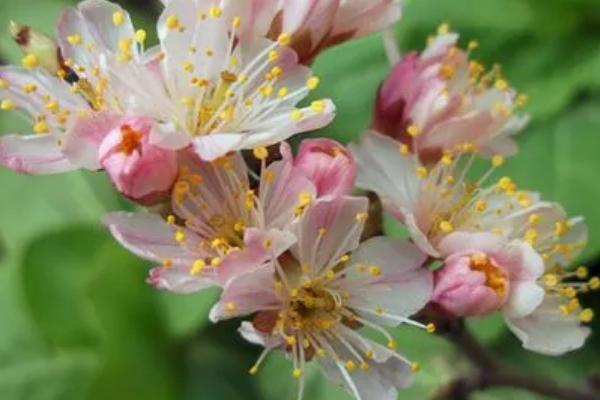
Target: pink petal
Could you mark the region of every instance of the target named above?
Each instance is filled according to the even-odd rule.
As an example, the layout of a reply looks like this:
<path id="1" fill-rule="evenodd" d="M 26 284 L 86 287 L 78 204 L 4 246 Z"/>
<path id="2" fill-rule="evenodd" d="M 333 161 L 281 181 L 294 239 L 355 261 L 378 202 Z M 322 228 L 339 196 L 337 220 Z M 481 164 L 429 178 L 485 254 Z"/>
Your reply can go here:
<path id="1" fill-rule="evenodd" d="M 211 310 L 209 317 L 213 322 L 250 314 L 259 311 L 281 309 L 281 301 L 273 289 L 274 275 L 275 271 L 272 265 L 267 264 L 249 274 L 240 275 L 225 286 L 219 302 Z"/>
<path id="2" fill-rule="evenodd" d="M 60 173 L 75 170 L 77 167 L 70 163 L 62 152 L 55 135 L 35 135 L 8 135 L 0 137 L 0 164 L 19 173 L 34 174 L 49 174 Z"/>
<path id="3" fill-rule="evenodd" d="M 184 232 L 186 238 L 185 243 L 178 243 L 174 237 L 175 227 L 169 226 L 159 215 L 150 213 L 133 213 L 118 212 L 109 214 L 104 217 L 104 223 L 110 230 L 112 234 L 119 243 L 136 255 L 145 259 L 157 262 L 170 261 L 175 265 L 185 266 L 188 270 L 197 259 L 210 256 L 197 246 L 200 240 L 193 232 L 184 228 L 177 228 Z"/>
<path id="4" fill-rule="evenodd" d="M 98 153 L 100 145 L 108 133 L 120 125 L 122 117 L 109 112 L 98 112 L 86 117 L 81 117 L 77 119 L 74 125 L 66 134 L 64 140 L 64 153 L 73 164 L 92 170 L 97 170 L 101 168 Z"/>
<path id="5" fill-rule="evenodd" d="M 151 270 L 147 282 L 151 285 L 159 289 L 181 294 L 189 294 L 197 292 L 215 285 L 214 281 L 211 279 L 202 275 L 191 275 L 189 266 L 177 265 L 179 266 L 165 267 L 158 267 Z"/>
<path id="6" fill-rule="evenodd" d="M 308 265 L 312 270 L 312 274 L 317 275 L 324 269 L 338 262 L 339 257 L 357 248 L 365 221 L 358 217 L 366 213 L 368 206 L 367 198 L 349 197 L 339 197 L 339 198 L 319 200 L 306 211 L 296 227 L 298 242 L 295 252 L 299 261 L 303 265 Z"/>
<path id="7" fill-rule="evenodd" d="M 258 229 L 250 228 L 245 231 L 244 244 L 244 248 L 226 255 L 224 260 L 217 270 L 217 276 L 220 283 L 225 286 L 238 276 L 250 273 L 262 267 L 269 261 L 273 261 L 292 246 L 296 240 L 295 236 L 288 232 L 273 229 L 266 231 L 262 231 Z"/>
<path id="8" fill-rule="evenodd" d="M 263 207 L 265 226 L 280 229 L 284 229 L 288 227 L 295 217 L 294 213 L 299 201 L 300 195 L 310 196 L 312 198 L 316 198 L 316 189 L 313 183 L 306 177 L 294 169 L 288 145 L 282 142 L 281 149 L 284 159 L 273 163 L 267 168 L 266 173 L 273 176 L 273 180 L 269 181 L 262 179 L 261 183 L 259 196 Z"/>

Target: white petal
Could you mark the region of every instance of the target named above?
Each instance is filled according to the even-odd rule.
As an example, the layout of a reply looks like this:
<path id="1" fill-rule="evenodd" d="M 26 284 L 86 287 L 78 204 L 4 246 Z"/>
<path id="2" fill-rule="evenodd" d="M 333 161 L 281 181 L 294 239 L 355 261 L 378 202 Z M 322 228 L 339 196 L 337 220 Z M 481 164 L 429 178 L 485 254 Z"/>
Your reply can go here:
<path id="1" fill-rule="evenodd" d="M 0 164 L 17 172 L 31 174 L 51 174 L 65 172 L 77 169 L 77 167 L 70 163 L 62 152 L 55 135 L 35 135 L 8 135 L 0 137 Z"/>
<path id="2" fill-rule="evenodd" d="M 349 301 L 352 307 L 374 310 L 381 306 L 385 313 L 400 317 L 408 317 L 418 312 L 430 301 L 433 289 L 433 280 L 431 272 L 422 265 L 428 257 L 410 242 L 388 237 L 375 237 L 363 243 L 352 256 L 350 267 L 343 285 L 348 287 L 345 291 L 351 295 Z M 396 326 L 400 324 L 401 320 L 377 316 L 373 313 L 360 313 L 365 317 L 380 323 L 384 323 Z M 368 270 L 369 266 L 379 268 L 380 275 L 375 277 L 371 276 Z M 366 271 L 360 272 L 356 265 L 362 265 L 366 267 Z"/>
<path id="3" fill-rule="evenodd" d="M 591 333 L 590 329 L 581 325 L 576 315 L 567 316 L 561 315 L 558 309 L 560 300 L 555 297 L 547 297 L 535 312 L 523 318 L 506 318 L 506 322 L 515 335 L 522 341 L 525 348 L 542 354 L 558 356 L 577 349 L 583 346 L 587 338 Z"/>

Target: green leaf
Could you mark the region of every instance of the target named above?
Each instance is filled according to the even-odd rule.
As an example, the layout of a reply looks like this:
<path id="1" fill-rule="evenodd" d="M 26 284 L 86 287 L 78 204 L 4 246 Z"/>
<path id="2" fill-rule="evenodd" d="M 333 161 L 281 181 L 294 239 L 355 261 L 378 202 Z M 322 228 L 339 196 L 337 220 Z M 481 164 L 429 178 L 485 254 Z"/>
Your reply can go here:
<path id="1" fill-rule="evenodd" d="M 9 365 L 3 365 L 0 369 L 0 390 L 3 400 L 49 400 L 80 399 L 84 398 L 88 390 L 91 377 L 98 367 L 98 360 L 95 353 L 89 352 L 66 352 L 54 356 L 40 357 L 35 359 Z"/>
<path id="2" fill-rule="evenodd" d="M 172 356 L 173 348 L 165 331 L 157 303 L 155 290 L 144 283 L 147 269 L 142 261 L 131 255 L 112 240 L 107 233 L 99 230 L 82 227 L 68 229 L 40 236 L 27 248 L 22 268 L 24 296 L 40 336 L 46 345 L 42 354 L 69 354 L 83 351 L 95 355 L 98 365 L 81 384 L 91 387 L 87 396 L 76 396 L 72 398 L 101 399 L 128 399 L 140 396 L 145 399 L 160 400 L 173 398 L 176 378 Z"/>
<path id="3" fill-rule="evenodd" d="M 179 338 L 191 335 L 200 331 L 210 323 L 208 315 L 212 305 L 217 301 L 219 289 L 208 289 L 198 293 L 181 295 L 169 292 L 162 292 L 158 294 L 158 305 L 165 317 L 166 329 L 171 337 Z"/>
<path id="4" fill-rule="evenodd" d="M 600 160 L 597 155 L 597 150 L 600 144 L 600 113 L 600 102 L 592 102 L 577 107 L 548 123 L 533 125 L 529 131 L 522 136 L 520 154 L 506 164 L 500 173 L 511 175 L 521 187 L 541 192 L 546 200 L 561 202 L 570 215 L 582 215 L 586 218 L 590 232 L 589 246 L 581 258 L 586 259 L 600 254 L 600 212 L 596 204 L 600 196 L 600 188 L 596 183 L 597 173 L 600 169 Z"/>

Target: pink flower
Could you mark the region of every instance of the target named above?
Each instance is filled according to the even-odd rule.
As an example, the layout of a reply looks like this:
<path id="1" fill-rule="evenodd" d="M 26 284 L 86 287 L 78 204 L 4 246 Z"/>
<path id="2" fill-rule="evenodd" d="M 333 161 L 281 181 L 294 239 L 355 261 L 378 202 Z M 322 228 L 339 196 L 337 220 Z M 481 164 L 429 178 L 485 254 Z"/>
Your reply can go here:
<path id="1" fill-rule="evenodd" d="M 544 264 L 542 258 L 528 243 L 518 240 L 510 242 L 500 236 L 489 233 L 477 233 L 455 232 L 446 237 L 439 246 L 445 258 L 443 267 L 435 272 L 435 285 L 433 301 L 453 316 L 460 317 L 486 315 L 502 309 L 509 316 L 530 314 L 542 302 L 545 292 L 537 283 L 544 270 Z"/>
<path id="2" fill-rule="evenodd" d="M 323 50 L 328 47 L 387 28 L 400 19 L 401 15 L 400 1 L 390 0 L 250 0 L 248 1 L 222 0 L 220 4 L 226 14 L 243 16 L 248 18 L 242 26 L 243 37 L 252 36 L 269 37 L 274 40 L 283 32 L 290 34 L 292 38 L 292 47 L 297 52 L 302 63 L 308 64 Z M 176 0 L 162 0 L 166 5 L 170 5 Z"/>
<path id="3" fill-rule="evenodd" d="M 413 241 L 431 257 L 442 260 L 449 256 L 447 242 L 458 231 L 472 234 L 491 233 L 506 241 L 508 246 L 520 242 L 532 247 L 545 264 L 546 274 L 537 279 L 537 286 L 544 288 L 545 294 L 542 303 L 531 301 L 537 308 L 519 312 L 505 312 L 507 324 L 523 342 L 526 348 L 546 354 L 560 354 L 581 347 L 589 333 L 589 329 L 581 324 L 591 321 L 591 310 L 582 309 L 576 294 L 592 287 L 592 283 L 584 284 L 573 280 L 575 274 L 564 269 L 574 261 L 587 242 L 587 228 L 582 218 L 569 218 L 558 204 L 541 201 L 538 194 L 519 190 L 511 178 L 505 176 L 492 183 L 487 182 L 504 160 L 499 156 L 492 157 L 492 167 L 478 179 L 472 180 L 469 174 L 473 159 L 473 145 L 467 143 L 445 152 L 437 163 L 426 166 L 402 144 L 391 138 L 375 132 L 369 132 L 362 139 L 360 144 L 350 146 L 358 166 L 357 186 L 376 192 L 380 196 L 385 209 L 406 225 Z M 450 284 L 457 282 L 453 275 L 465 272 L 465 260 L 458 257 L 450 260 L 447 273 L 439 273 L 438 278 Z M 535 257 L 522 257 L 523 262 L 515 262 L 513 267 L 520 265 L 522 271 L 537 271 Z M 565 335 L 546 335 L 543 331 L 549 327 Z M 467 297 L 460 306 L 467 310 L 473 298 Z M 537 298 L 536 289 L 526 291 L 528 296 Z M 495 261 L 498 266 L 510 263 Z M 510 305 L 510 296 L 503 301 Z M 438 296 L 446 290 L 439 289 Z M 476 275 L 469 274 L 469 279 Z"/>
<path id="4" fill-rule="evenodd" d="M 273 163 L 262 171 L 259 185 L 253 190 L 250 185 L 249 172 L 240 154 L 236 153 L 212 162 L 203 162 L 193 155 L 183 153 L 181 157 L 183 165 L 172 193 L 172 203 L 173 215 L 168 216 L 166 221 L 157 215 L 146 213 L 116 213 L 107 215 L 105 222 L 117 240 L 124 246 L 139 256 L 163 264 L 151 272 L 149 282 L 160 289 L 187 293 L 206 287 L 207 282 L 224 285 L 239 274 L 251 272 L 287 250 L 296 239 L 290 231 L 290 227 L 296 216 L 313 202 L 315 195 L 315 187 L 307 178 L 295 172 L 290 158 Z"/>
<path id="5" fill-rule="evenodd" d="M 20 109 L 30 116 L 33 135 L 7 135 L 0 138 L 0 164 L 21 173 L 46 174 L 64 172 L 83 167 L 80 163 L 64 152 L 64 147 L 69 147 L 70 138 L 78 136 L 78 129 L 83 126 L 89 128 L 92 124 L 99 130 L 93 135 L 104 136 L 114 127 L 113 123 L 128 105 L 129 96 L 119 97 L 123 93 L 133 72 L 124 65 L 116 66 L 122 60 L 132 60 L 131 66 L 135 71 L 135 79 L 145 82 L 148 87 L 146 101 L 136 101 L 141 104 L 150 104 L 152 80 L 145 79 L 150 73 L 144 66 L 140 45 L 133 40 L 135 33 L 128 14 L 117 5 L 101 0 L 87 0 L 80 3 L 76 9 L 69 9 L 63 13 L 59 23 L 57 40 L 65 63 L 56 75 L 49 72 L 47 62 L 35 51 L 23 57 L 22 68 L 10 66 L 0 67 L 0 105 L 3 110 Z"/>
<path id="6" fill-rule="evenodd" d="M 528 117 L 517 110 L 524 102 L 524 96 L 517 96 L 516 91 L 510 87 L 497 70 L 486 73 L 482 65 L 475 61 L 469 61 L 470 50 L 465 52 L 457 47 L 458 35 L 450 32 L 443 25 L 438 36 L 431 40 L 423 54 L 409 53 L 394 67 L 380 88 L 376 103 L 372 128 L 405 144 L 425 162 L 436 161 L 441 157 L 444 150 L 451 150 L 457 145 L 469 142 L 484 155 L 491 156 L 498 154 L 506 156 L 516 154 L 517 146 L 512 137 L 526 125 Z"/>
<path id="7" fill-rule="evenodd" d="M 149 143 L 149 135 L 153 125 L 152 120 L 136 118 L 129 118 L 124 120 L 104 138 L 99 147 L 99 163 L 108 174 L 118 191 L 130 198 L 143 204 L 153 204 L 167 196 L 177 177 L 178 165 L 176 152 L 154 146 Z"/>
<path id="8" fill-rule="evenodd" d="M 316 186 L 318 196 L 338 196 L 350 194 L 352 190 L 356 176 L 356 166 L 353 158 L 349 152 L 340 144 L 332 140 L 322 138 L 318 139 L 308 139 L 301 142 L 299 150 L 294 162 L 294 167 L 310 179 Z"/>
<path id="9" fill-rule="evenodd" d="M 287 352 L 293 363 L 292 375 L 300 380 L 298 399 L 303 396 L 305 365 L 312 360 L 316 361 L 327 378 L 345 389 L 356 399 L 397 399 L 397 390 L 410 382 L 411 365 L 405 358 L 394 351 L 396 343 L 385 327 L 395 327 L 403 323 L 424 326 L 408 319 L 429 301 L 432 288 L 431 272 L 421 267 L 426 257 L 412 244 L 391 238 L 380 237 L 358 244 L 367 214 L 368 202 L 366 198 L 339 197 L 319 200 L 302 214 L 294 229 L 298 241 L 288 252 L 264 264 L 263 268 L 239 276 L 226 285 L 220 301 L 211 312 L 211 319 L 217 321 L 222 319 L 254 314 L 252 322 L 243 323 L 240 332 L 248 340 L 266 348 L 250 372 L 254 375 L 267 354 L 277 349 Z M 387 348 L 362 336 L 357 329 L 362 326 L 386 338 Z"/>

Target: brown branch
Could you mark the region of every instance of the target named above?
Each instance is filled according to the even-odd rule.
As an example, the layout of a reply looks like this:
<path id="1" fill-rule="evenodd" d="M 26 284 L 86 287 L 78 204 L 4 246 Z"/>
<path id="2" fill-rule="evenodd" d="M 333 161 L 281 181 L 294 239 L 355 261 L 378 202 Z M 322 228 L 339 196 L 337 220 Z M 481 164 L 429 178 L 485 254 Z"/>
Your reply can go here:
<path id="1" fill-rule="evenodd" d="M 472 393 L 492 387 L 507 387 L 523 389 L 535 393 L 559 399 L 570 400 L 597 400 L 600 396 L 600 392 L 595 392 L 591 386 L 587 385 L 580 387 L 562 385 L 550 380 L 530 376 L 514 370 L 502 362 L 484 348 L 468 330 L 462 320 L 438 320 L 438 328 L 439 334 L 447 339 L 460 349 L 462 354 L 466 356 L 476 369 L 475 373 L 455 380 L 440 390 L 435 398 L 439 400 L 467 400 Z"/>

